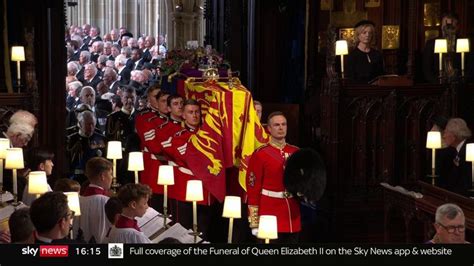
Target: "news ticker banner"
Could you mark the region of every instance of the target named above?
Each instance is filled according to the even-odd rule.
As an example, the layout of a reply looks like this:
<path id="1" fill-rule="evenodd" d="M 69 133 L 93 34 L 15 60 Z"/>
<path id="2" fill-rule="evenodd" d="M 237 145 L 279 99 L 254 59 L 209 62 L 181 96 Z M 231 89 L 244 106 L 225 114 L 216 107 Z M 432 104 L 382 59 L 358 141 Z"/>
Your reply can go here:
<path id="1" fill-rule="evenodd" d="M 230 245 L 220 244 L 182 245 L 178 244 L 172 245 L 148 244 L 140 245 L 130 244 L 113 243 L 109 244 L 89 245 L 66 245 L 62 244 L 46 245 L 38 245 L 0 244 L 0 266 L 17 265 L 50 265 L 55 262 L 59 264 L 68 263 L 78 264 L 91 263 L 95 265 L 102 263 L 109 265 L 131 263 L 135 264 L 140 263 L 182 263 L 232 265 L 241 265 L 246 262 L 264 264 L 268 263 L 301 264 L 313 264 L 317 261 L 319 265 L 364 265 L 374 263 L 382 263 L 386 265 L 399 265 L 403 263 L 419 263 L 425 265 L 445 265 L 456 262 L 456 266 L 474 265 L 474 245 L 470 244 L 460 245 L 435 245 L 431 244 L 421 245 L 389 245 L 385 244 L 375 245 L 353 244 L 301 245 Z"/>

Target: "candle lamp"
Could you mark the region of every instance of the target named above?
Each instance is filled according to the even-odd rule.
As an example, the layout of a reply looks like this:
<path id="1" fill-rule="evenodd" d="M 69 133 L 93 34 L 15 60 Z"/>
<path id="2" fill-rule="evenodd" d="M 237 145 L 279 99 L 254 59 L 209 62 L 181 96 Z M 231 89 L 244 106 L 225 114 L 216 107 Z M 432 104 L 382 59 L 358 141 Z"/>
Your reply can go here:
<path id="1" fill-rule="evenodd" d="M 9 139 L 5 138 L 0 138 L 0 206 L 4 206 L 2 198 L 4 193 L 3 188 L 3 177 L 4 165 L 4 161 L 6 158 L 7 149 L 10 147 L 10 143 Z"/>
<path id="2" fill-rule="evenodd" d="M 135 183 L 138 184 L 139 182 L 138 170 L 139 171 L 143 171 L 144 169 L 143 157 L 143 153 L 141 152 L 131 152 L 129 153 L 128 162 L 128 171 L 134 171 L 135 177 Z"/>
<path id="3" fill-rule="evenodd" d="M 169 165 L 162 165 L 159 167 L 157 184 L 162 185 L 164 186 L 163 203 L 163 207 L 164 227 L 166 228 L 170 227 L 167 224 L 167 218 L 171 217 L 172 216 L 168 215 L 167 205 L 168 195 L 167 197 L 168 191 L 168 185 L 174 185 L 174 177 L 173 166 Z"/>
<path id="4" fill-rule="evenodd" d="M 31 194 L 36 194 L 36 198 L 39 198 L 40 196 L 48 191 L 48 186 L 46 172 L 44 171 L 33 171 L 29 173 L 28 182 L 28 193 Z"/>
<path id="5" fill-rule="evenodd" d="M 122 146 L 120 141 L 109 141 L 107 147 L 107 156 L 106 154 L 107 159 L 112 159 L 113 161 L 113 177 L 112 188 L 114 192 L 116 192 L 118 187 L 121 185 L 117 183 L 116 166 L 116 160 L 118 159 L 122 159 Z"/>
<path id="6" fill-rule="evenodd" d="M 277 221 L 277 217 L 273 215 L 261 215 L 259 218 L 259 225 L 258 229 L 257 238 L 264 239 L 266 244 L 270 244 L 270 239 L 278 239 Z"/>
<path id="7" fill-rule="evenodd" d="M 447 40 L 445 39 L 436 39 L 435 42 L 434 53 L 438 53 L 439 55 L 439 75 L 440 83 L 441 83 L 443 75 L 442 72 L 442 55 L 443 53 L 447 53 Z"/>
<path id="8" fill-rule="evenodd" d="M 189 180 L 188 182 L 187 180 L 186 197 L 186 201 L 192 201 L 193 205 L 193 232 L 189 234 L 194 235 L 194 243 L 197 243 L 197 237 L 202 234 L 198 232 L 197 217 L 197 202 L 203 200 L 203 192 L 202 181 L 200 180 Z"/>
<path id="9" fill-rule="evenodd" d="M 24 167 L 23 154 L 23 150 L 20 148 L 8 148 L 7 151 L 6 155 L 5 168 L 7 169 L 11 169 L 13 173 L 13 189 L 14 201 L 13 205 L 17 206 L 19 205 L 18 198 L 17 177 L 17 170 L 19 169 L 23 169 Z"/>
<path id="10" fill-rule="evenodd" d="M 427 137 L 426 148 L 431 149 L 432 149 L 432 170 L 431 174 L 432 180 L 432 185 L 435 185 L 435 181 L 436 173 L 435 167 L 436 149 L 438 149 L 442 147 L 441 142 L 441 133 L 438 131 L 429 131 Z"/>
<path id="11" fill-rule="evenodd" d="M 25 56 L 24 47 L 22 46 L 12 46 L 11 53 L 11 60 L 17 62 L 17 79 L 18 91 L 20 94 L 21 81 L 20 61 L 25 61 Z"/>
<path id="12" fill-rule="evenodd" d="M 462 77 L 464 77 L 465 73 L 465 60 L 464 53 L 469 52 L 469 39 L 465 38 L 460 38 L 462 39 L 457 39 L 456 44 L 456 51 L 457 53 L 461 53 L 461 63 Z"/>
<path id="13" fill-rule="evenodd" d="M 228 239 L 228 244 L 232 243 L 233 225 L 233 219 L 236 218 L 241 218 L 241 198 L 237 196 L 226 196 L 224 202 L 223 212 L 222 216 L 225 218 L 229 218 Z"/>
<path id="14" fill-rule="evenodd" d="M 344 61 L 343 57 L 348 54 L 348 45 L 346 40 L 339 40 L 337 41 L 336 42 L 335 53 L 336 55 L 340 55 L 341 65 L 341 76 L 344 80 Z"/>
<path id="15" fill-rule="evenodd" d="M 75 216 L 80 216 L 81 214 L 80 203 L 79 196 L 78 192 L 65 192 L 63 193 L 67 196 L 68 204 L 69 209 L 73 212 L 73 216 L 71 220 L 71 225 L 73 225 Z M 73 230 L 71 230 L 70 234 L 70 238 L 73 239 L 74 238 L 73 234 Z"/>
<path id="16" fill-rule="evenodd" d="M 470 190 L 471 192 L 474 191 L 474 143 L 470 143 L 466 145 L 466 161 L 471 162 L 471 181 L 472 185 Z"/>

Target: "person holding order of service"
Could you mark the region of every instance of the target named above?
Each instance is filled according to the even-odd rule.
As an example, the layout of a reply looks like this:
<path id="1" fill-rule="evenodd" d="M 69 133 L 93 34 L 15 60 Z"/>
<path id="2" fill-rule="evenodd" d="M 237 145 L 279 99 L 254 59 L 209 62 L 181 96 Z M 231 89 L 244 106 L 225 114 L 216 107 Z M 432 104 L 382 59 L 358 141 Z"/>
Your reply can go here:
<path id="1" fill-rule="evenodd" d="M 362 20 L 355 25 L 354 42 L 354 48 L 349 53 L 347 57 L 347 68 L 346 72 L 347 78 L 359 83 L 367 83 L 377 77 L 384 74 L 383 54 L 375 48 L 375 25 L 372 21 L 366 20 Z"/>

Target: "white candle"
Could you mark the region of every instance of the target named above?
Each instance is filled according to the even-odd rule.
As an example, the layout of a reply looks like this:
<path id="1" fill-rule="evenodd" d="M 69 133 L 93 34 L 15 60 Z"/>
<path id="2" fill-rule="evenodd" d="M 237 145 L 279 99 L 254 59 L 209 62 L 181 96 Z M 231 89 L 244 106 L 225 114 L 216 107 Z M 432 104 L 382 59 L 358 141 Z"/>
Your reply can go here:
<path id="1" fill-rule="evenodd" d="M 13 191 L 15 196 L 19 195 L 18 194 L 17 187 L 17 169 L 12 169 L 13 171 Z"/>
<path id="2" fill-rule="evenodd" d="M 167 185 L 164 185 L 164 199 L 163 206 L 165 210 L 167 207 Z"/>
<path id="3" fill-rule="evenodd" d="M 116 176 L 116 159 L 113 159 L 113 177 L 115 180 Z"/>
<path id="4" fill-rule="evenodd" d="M 435 149 L 432 149 L 432 169 L 435 169 L 435 158 L 436 154 L 435 156 L 436 152 L 435 154 Z"/>
<path id="5" fill-rule="evenodd" d="M 0 184 L 3 184 L 3 159 L 0 159 Z"/>
<path id="6" fill-rule="evenodd" d="M 341 72 L 343 76 L 344 70 L 344 63 L 343 56 L 345 55 L 341 55 L 340 57 L 341 63 Z"/>
<path id="7" fill-rule="evenodd" d="M 17 61 L 17 78 L 19 82 L 21 78 L 20 64 L 20 61 Z"/>
<path id="8" fill-rule="evenodd" d="M 138 184 L 139 183 L 138 172 L 139 171 L 134 171 L 135 175 L 135 184 Z"/>
<path id="9" fill-rule="evenodd" d="M 229 222 L 228 235 L 228 242 L 229 244 L 232 243 L 233 222 L 233 218 L 229 218 Z"/>
<path id="10" fill-rule="evenodd" d="M 464 71 L 465 67 L 464 60 L 464 52 L 461 53 L 462 62 L 461 60 L 462 66 L 461 65 L 462 72 L 463 77 L 464 75 Z"/>
<path id="11" fill-rule="evenodd" d="M 193 201 L 193 228 L 196 227 L 196 232 L 197 230 L 197 202 L 195 201 Z"/>
<path id="12" fill-rule="evenodd" d="M 439 73 L 441 76 L 442 70 L 442 53 L 439 53 Z"/>

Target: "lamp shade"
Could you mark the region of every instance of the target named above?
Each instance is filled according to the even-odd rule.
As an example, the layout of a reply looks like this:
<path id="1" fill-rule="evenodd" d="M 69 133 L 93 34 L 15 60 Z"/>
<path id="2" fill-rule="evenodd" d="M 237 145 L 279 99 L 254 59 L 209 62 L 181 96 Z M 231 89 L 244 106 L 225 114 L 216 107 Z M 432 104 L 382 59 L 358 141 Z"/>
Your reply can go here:
<path id="1" fill-rule="evenodd" d="M 10 143 L 9 139 L 5 138 L 0 138 L 0 159 L 6 159 L 6 157 L 7 149 L 10 148 Z"/>
<path id="2" fill-rule="evenodd" d="M 25 61 L 25 56 L 24 47 L 22 46 L 12 46 L 11 53 L 11 60 L 14 61 Z"/>
<path id="3" fill-rule="evenodd" d="M 109 141 L 107 147 L 107 156 L 105 156 L 109 159 L 122 159 L 122 145 L 120 141 Z"/>
<path id="4" fill-rule="evenodd" d="M 48 191 L 48 186 L 46 172 L 44 171 L 33 171 L 29 173 L 28 182 L 28 193 L 31 194 L 42 194 Z"/>
<path id="5" fill-rule="evenodd" d="M 162 165 L 159 167 L 157 184 L 162 185 L 174 185 L 174 177 L 173 166 L 169 165 Z"/>
<path id="6" fill-rule="evenodd" d="M 8 148 L 6 154 L 5 169 L 23 169 L 24 167 L 23 152 L 22 148 Z"/>
<path id="7" fill-rule="evenodd" d="M 223 212 L 222 216 L 226 218 L 241 218 L 241 198 L 237 196 L 226 196 L 224 202 Z"/>
<path id="8" fill-rule="evenodd" d="M 188 182 L 187 180 L 186 197 L 186 201 L 202 201 L 203 199 L 203 192 L 202 181 L 200 180 L 189 180 Z"/>
<path id="9" fill-rule="evenodd" d="M 466 161 L 474 162 L 474 143 L 470 143 L 466 145 Z"/>
<path id="10" fill-rule="evenodd" d="M 129 153 L 128 166 L 128 170 L 131 171 L 142 171 L 144 170 L 143 153 L 141 152 L 131 152 Z"/>
<path id="11" fill-rule="evenodd" d="M 459 53 L 465 52 L 469 52 L 469 39 L 465 38 L 461 39 L 457 39 L 456 46 L 456 52 Z"/>
<path id="12" fill-rule="evenodd" d="M 439 131 L 429 131 L 427 137 L 426 148 L 433 149 L 438 149 L 442 147 L 441 142 L 441 135 Z"/>
<path id="13" fill-rule="evenodd" d="M 434 53 L 447 53 L 447 40 L 445 39 L 437 39 L 436 38 L 435 43 Z"/>
<path id="14" fill-rule="evenodd" d="M 335 53 L 337 55 L 347 55 L 348 53 L 348 45 L 346 40 L 338 40 L 337 42 L 336 40 L 336 44 Z"/>
<path id="15" fill-rule="evenodd" d="M 259 221 L 259 225 L 258 230 L 257 237 L 261 239 L 277 239 L 278 237 L 277 224 L 277 217 L 273 215 L 261 215 Z"/>
<path id="16" fill-rule="evenodd" d="M 64 192 L 64 193 L 67 197 L 69 209 L 75 213 L 75 216 L 80 216 L 81 214 L 79 198 L 79 196 L 78 192 Z"/>

